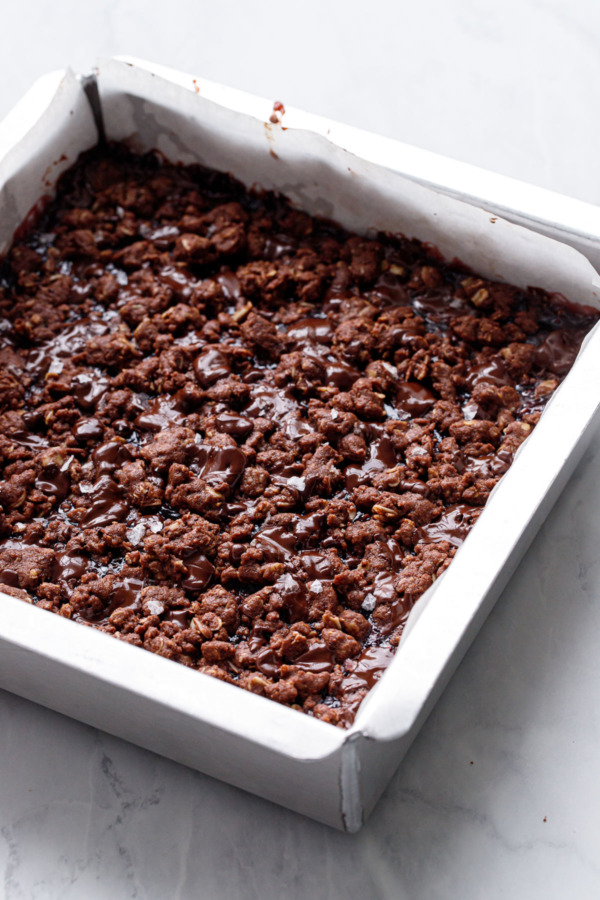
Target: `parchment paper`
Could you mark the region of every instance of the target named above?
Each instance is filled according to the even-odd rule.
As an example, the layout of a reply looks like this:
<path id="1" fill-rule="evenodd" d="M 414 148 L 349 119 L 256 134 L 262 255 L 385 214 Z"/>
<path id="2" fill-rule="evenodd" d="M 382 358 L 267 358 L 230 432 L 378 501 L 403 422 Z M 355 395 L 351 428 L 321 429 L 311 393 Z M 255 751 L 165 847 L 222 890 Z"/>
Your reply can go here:
<path id="1" fill-rule="evenodd" d="M 157 149 L 172 162 L 198 162 L 233 174 L 246 184 L 276 190 L 307 211 L 333 219 L 348 228 L 366 233 L 377 231 L 399 232 L 432 244 L 448 259 L 456 258 L 487 277 L 558 292 L 573 302 L 600 308 L 600 280 L 589 262 L 574 249 L 415 183 L 391 171 L 358 159 L 320 136 L 267 123 L 217 105 L 202 97 L 193 78 L 178 74 L 169 80 L 137 65 L 111 60 L 99 64 L 98 77 L 106 134 L 110 140 L 124 140 L 137 151 Z M 475 529 L 443 578 L 419 603 L 409 621 L 408 635 L 380 684 L 362 705 L 354 729 L 380 739 L 391 739 L 415 726 L 445 669 L 459 658 L 469 630 L 486 612 L 486 590 L 530 520 L 574 447 L 596 401 L 590 394 L 590 383 L 600 384 L 600 373 L 577 363 L 533 434 L 495 493 Z M 14 230 L 41 196 L 52 192 L 58 174 L 96 141 L 96 129 L 82 88 L 74 74 L 67 73 L 46 110 L 0 162 L 1 203 L 0 246 L 5 248 Z M 579 378 L 585 386 L 579 393 L 567 386 Z M 448 596 L 454 604 L 451 618 L 448 613 Z M 593 359 L 591 341 L 586 359 Z M 26 119 L 27 97 L 21 107 Z"/>

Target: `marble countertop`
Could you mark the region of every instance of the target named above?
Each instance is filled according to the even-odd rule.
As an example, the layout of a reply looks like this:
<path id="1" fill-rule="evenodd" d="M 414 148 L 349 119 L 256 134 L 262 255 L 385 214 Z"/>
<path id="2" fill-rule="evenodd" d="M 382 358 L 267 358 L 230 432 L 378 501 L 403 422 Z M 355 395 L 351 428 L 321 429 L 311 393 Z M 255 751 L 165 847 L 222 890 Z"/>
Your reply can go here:
<path id="1" fill-rule="evenodd" d="M 587 453 L 368 822 L 358 835 L 342 834 L 14 696 L 0 691 L 0 862 L 5 898 L 207 898 L 211 900 L 301 900 L 305 898 L 464 900 L 595 898 L 600 896 L 600 653 L 600 522 L 600 427 Z M 3 10 L 1 117 L 40 74 L 67 65 L 88 71 L 97 56 L 129 53 L 199 74 L 587 200 L 600 204 L 596 141 L 600 127 L 595 117 L 600 89 L 600 6 L 588 0 L 523 0 L 408 3 L 304 0 L 301 6 L 266 0 L 179 1 L 169 6 L 132 0 L 52 3 L 34 0 Z"/>

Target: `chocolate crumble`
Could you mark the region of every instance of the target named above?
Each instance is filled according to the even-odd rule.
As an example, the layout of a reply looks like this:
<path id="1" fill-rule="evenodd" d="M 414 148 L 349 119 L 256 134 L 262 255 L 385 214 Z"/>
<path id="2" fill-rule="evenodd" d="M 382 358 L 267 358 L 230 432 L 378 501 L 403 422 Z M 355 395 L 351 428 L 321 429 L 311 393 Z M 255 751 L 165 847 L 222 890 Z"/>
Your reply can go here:
<path id="1" fill-rule="evenodd" d="M 15 240 L 0 270 L 0 583 L 38 606 L 339 726 L 349 726 L 362 699 L 392 658 L 411 607 L 447 566 L 567 371 L 597 315 L 562 303 L 540 290 L 523 291 L 445 263 L 420 243 L 400 237 L 364 238 L 297 210 L 275 195 L 247 191 L 234 179 L 197 166 L 182 168 L 115 147 L 88 152 L 60 181 L 56 198 Z"/>

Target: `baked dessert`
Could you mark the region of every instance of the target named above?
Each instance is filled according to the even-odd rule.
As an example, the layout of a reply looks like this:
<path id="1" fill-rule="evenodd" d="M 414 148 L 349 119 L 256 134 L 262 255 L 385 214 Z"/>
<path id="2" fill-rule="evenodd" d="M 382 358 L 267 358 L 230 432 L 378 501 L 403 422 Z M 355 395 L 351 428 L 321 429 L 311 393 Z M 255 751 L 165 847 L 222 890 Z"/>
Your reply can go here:
<path id="1" fill-rule="evenodd" d="M 440 259 L 432 249 L 402 237 L 365 238 L 292 208 L 282 197 L 250 191 L 228 176 L 198 167 L 172 167 L 153 154 L 139 159 L 117 145 L 87 153 L 60 181 L 56 198 L 34 223 L 20 229 L 2 265 L 0 290 L 0 580 L 5 590 L 61 615 L 344 728 L 351 723 L 362 699 L 392 658 L 411 607 L 448 565 L 568 369 L 598 314 L 571 306 L 543 292 L 494 283 Z"/>

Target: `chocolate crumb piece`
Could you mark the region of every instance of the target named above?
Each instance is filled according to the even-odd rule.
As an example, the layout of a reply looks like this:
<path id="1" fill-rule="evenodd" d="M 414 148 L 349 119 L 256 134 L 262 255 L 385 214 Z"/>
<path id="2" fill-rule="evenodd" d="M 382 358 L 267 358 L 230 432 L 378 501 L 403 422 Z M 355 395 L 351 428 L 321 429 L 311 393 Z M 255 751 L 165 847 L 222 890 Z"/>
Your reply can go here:
<path id="1" fill-rule="evenodd" d="M 360 703 L 392 658 L 411 608 L 448 565 L 566 373 L 597 315 L 557 301 L 540 290 L 523 291 L 444 264 L 417 241 L 381 235 L 374 241 L 294 209 L 280 196 L 247 191 L 230 177 L 201 168 L 169 166 L 152 154 L 139 158 L 118 146 L 86 153 L 59 183 L 57 198 L 0 261 L 0 583 L 6 593 L 342 728 L 351 724 Z"/>

